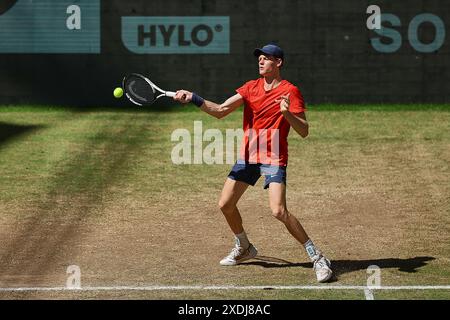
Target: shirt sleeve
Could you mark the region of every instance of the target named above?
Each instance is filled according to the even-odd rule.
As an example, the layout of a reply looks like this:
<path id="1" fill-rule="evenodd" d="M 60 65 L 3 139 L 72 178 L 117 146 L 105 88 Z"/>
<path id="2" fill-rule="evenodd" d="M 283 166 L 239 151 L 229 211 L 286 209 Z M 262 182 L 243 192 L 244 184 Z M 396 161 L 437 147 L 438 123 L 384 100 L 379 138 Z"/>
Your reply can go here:
<path id="1" fill-rule="evenodd" d="M 243 97 L 244 101 L 248 100 L 249 92 L 249 86 L 251 82 L 250 81 L 239 87 L 241 88 L 236 89 L 236 92 L 242 96 Z"/>
<path id="2" fill-rule="evenodd" d="M 289 109 L 292 113 L 297 114 L 301 113 L 306 111 L 306 109 L 303 97 L 300 91 L 297 87 L 293 86 L 289 92 L 290 92 L 290 105 Z"/>

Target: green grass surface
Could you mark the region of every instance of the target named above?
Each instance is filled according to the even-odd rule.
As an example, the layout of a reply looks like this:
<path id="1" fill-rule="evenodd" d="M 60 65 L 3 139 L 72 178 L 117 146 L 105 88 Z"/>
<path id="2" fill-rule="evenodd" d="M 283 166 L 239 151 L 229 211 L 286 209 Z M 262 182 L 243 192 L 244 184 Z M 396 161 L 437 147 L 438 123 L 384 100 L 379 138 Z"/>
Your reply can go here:
<path id="1" fill-rule="evenodd" d="M 250 233 L 265 250 L 266 255 L 294 262 L 300 258 L 304 262 L 284 268 L 284 263 L 255 263 L 240 267 L 235 272 L 216 268 L 216 262 L 229 248 L 231 239 L 216 204 L 230 165 L 174 165 L 171 161 L 171 151 L 176 143 L 169 140 L 174 129 L 185 128 L 192 132 L 194 121 L 203 121 L 203 131 L 213 127 L 221 130 L 241 128 L 243 111 L 239 110 L 222 120 L 215 119 L 190 106 L 162 110 L 98 108 L 94 111 L 41 106 L 0 106 L 0 240 L 3 244 L 0 250 L 0 287 L 37 285 L 54 286 L 64 284 L 64 267 L 76 260 L 84 263 L 84 285 L 186 284 L 315 285 L 310 268 L 291 238 L 266 212 L 267 194 L 261 190 L 261 181 L 248 192 L 242 206 Z M 450 111 L 449 105 L 355 106 L 322 105 L 309 107 L 310 136 L 303 140 L 292 131 L 289 140 L 288 204 L 324 250 L 332 256 L 338 271 L 338 285 L 364 285 L 367 278 L 365 269 L 370 263 L 382 266 L 382 285 L 448 285 L 450 277 Z M 288 291 L 192 292 L 144 292 L 57 294 L 0 294 L 3 298 L 102 298 L 181 299 L 185 298 L 290 299 L 365 299 L 362 291 Z M 449 299 L 449 291 L 376 291 L 375 299 Z M 209 241 L 210 249 L 199 247 L 198 242 Z"/>

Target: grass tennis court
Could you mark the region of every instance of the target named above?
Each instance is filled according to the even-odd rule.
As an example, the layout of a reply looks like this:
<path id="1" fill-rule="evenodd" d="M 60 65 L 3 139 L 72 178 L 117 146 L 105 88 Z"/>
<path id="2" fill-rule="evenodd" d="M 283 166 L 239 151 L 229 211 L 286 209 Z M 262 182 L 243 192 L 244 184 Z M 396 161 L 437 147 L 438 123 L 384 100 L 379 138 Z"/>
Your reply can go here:
<path id="1" fill-rule="evenodd" d="M 134 109 L 103 109 L 84 111 L 54 107 L 5 107 L 0 107 L 0 288 L 42 287 L 63 287 L 67 282 L 66 266 L 77 265 L 81 268 L 81 287 L 162 286 L 228 286 L 301 286 L 316 285 L 309 258 L 280 223 L 271 216 L 266 191 L 262 189 L 262 179 L 246 192 L 239 205 L 249 237 L 259 249 L 260 257 L 233 268 L 220 267 L 218 262 L 233 247 L 233 238 L 216 204 L 223 184 L 231 165 L 173 165 L 170 152 L 176 143 L 171 141 L 171 132 L 182 127 L 193 133 L 194 121 L 203 121 L 203 129 L 216 128 L 222 130 L 241 128 L 242 112 L 238 111 L 222 120 L 215 119 L 193 107 L 171 108 L 169 112 Z M 300 220 L 317 245 L 331 257 L 338 280 L 328 285 L 365 286 L 368 275 L 365 271 L 370 264 L 381 267 L 381 286 L 433 286 L 450 285 L 450 106 L 423 105 L 401 106 L 324 106 L 309 107 L 310 136 L 303 140 L 292 131 L 289 140 L 288 207 Z M 52 292 L 0 292 L 0 298 L 63 298 L 230 299 L 364 299 L 363 291 L 331 290 L 191 290 Z M 375 299 L 450 299 L 450 290 L 401 290 L 375 292 Z"/>

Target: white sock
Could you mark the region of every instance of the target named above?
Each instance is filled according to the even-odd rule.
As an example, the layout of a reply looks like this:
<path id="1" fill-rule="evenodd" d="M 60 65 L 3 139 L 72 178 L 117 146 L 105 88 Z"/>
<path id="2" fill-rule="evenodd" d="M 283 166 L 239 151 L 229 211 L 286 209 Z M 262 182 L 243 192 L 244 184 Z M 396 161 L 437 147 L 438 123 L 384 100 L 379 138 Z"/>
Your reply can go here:
<path id="1" fill-rule="evenodd" d="M 305 243 L 303 245 L 308 255 L 312 261 L 316 260 L 318 256 L 319 253 L 311 239 L 310 239 Z"/>
<path id="2" fill-rule="evenodd" d="M 241 247 L 245 249 L 247 249 L 248 248 L 250 244 L 246 234 L 244 230 L 242 233 L 238 234 L 235 235 L 235 239 L 237 246 Z"/>

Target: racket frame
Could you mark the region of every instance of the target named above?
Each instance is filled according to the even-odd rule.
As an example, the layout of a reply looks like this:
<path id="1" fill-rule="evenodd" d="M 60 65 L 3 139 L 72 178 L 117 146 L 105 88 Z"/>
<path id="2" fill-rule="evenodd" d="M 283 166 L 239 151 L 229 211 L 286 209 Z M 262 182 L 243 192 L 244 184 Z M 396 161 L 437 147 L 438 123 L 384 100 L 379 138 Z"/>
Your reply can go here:
<path id="1" fill-rule="evenodd" d="M 155 84 L 149 79 L 148 78 L 141 74 L 135 73 L 131 73 L 123 78 L 122 85 L 124 91 L 128 99 L 133 103 L 139 106 L 151 105 L 152 104 L 157 100 L 162 97 L 173 97 L 175 96 L 175 92 L 170 91 L 166 91 L 162 89 Z M 130 77 L 137 77 L 147 82 L 152 90 L 156 97 L 155 98 L 151 103 L 147 104 L 143 104 L 137 101 L 129 94 L 128 93 L 129 91 L 125 85 L 127 81 Z M 156 92 L 157 91 L 161 94 L 157 94 Z"/>

